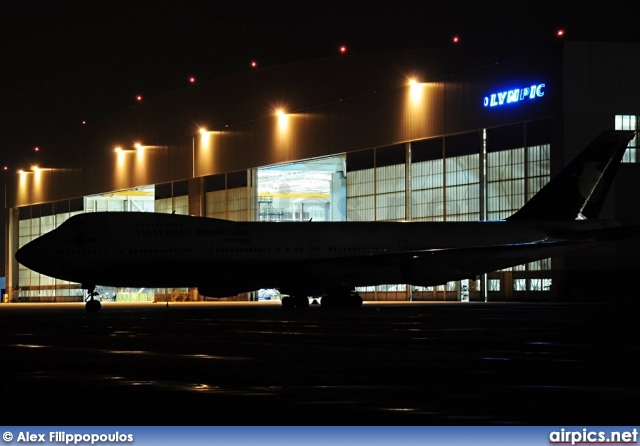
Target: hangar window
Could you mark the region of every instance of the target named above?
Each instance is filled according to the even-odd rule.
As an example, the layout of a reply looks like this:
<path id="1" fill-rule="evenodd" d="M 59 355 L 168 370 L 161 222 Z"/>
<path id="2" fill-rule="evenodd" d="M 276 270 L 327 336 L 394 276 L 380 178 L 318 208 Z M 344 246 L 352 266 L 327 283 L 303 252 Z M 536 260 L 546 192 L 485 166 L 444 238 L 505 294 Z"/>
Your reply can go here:
<path id="1" fill-rule="evenodd" d="M 527 147 L 527 200 L 537 193 L 550 179 L 550 144 L 542 144 Z"/>
<path id="2" fill-rule="evenodd" d="M 412 192 L 411 215 L 413 221 L 439 221 L 443 219 L 444 213 L 444 195 L 443 182 L 444 163 L 442 143 L 443 139 L 418 141 L 412 144 L 411 184 Z"/>
<path id="3" fill-rule="evenodd" d="M 500 291 L 500 279 L 488 279 L 487 284 L 487 290 L 490 291 Z"/>
<path id="4" fill-rule="evenodd" d="M 486 219 L 491 220 L 504 219 L 523 206 L 525 198 L 525 171 L 526 167 L 525 140 L 525 128 L 523 123 L 486 129 Z"/>
<path id="5" fill-rule="evenodd" d="M 535 278 L 530 280 L 529 285 L 529 291 L 550 291 L 551 285 L 553 280 L 549 278 Z"/>
<path id="6" fill-rule="evenodd" d="M 347 175 L 346 180 L 346 192 L 347 220 L 352 221 L 398 221 L 406 219 L 405 200 L 406 149 L 404 144 L 397 144 L 392 146 L 381 147 L 371 150 L 347 153 L 346 158 Z"/>
<path id="7" fill-rule="evenodd" d="M 357 152 L 350 152 L 346 154 L 346 190 L 347 220 L 352 221 L 375 221 L 375 204 L 376 182 L 375 153 L 374 149 Z"/>
<path id="8" fill-rule="evenodd" d="M 550 270 L 551 268 L 551 258 L 548 258 L 528 263 L 528 270 L 531 271 Z"/>
<path id="9" fill-rule="evenodd" d="M 514 291 L 526 291 L 526 279 L 514 279 L 513 282 L 513 287 Z"/>
<path id="10" fill-rule="evenodd" d="M 446 220 L 467 221 L 474 221 L 480 219 L 480 154 L 482 150 L 482 138 L 478 131 L 464 134 L 446 137 L 444 142 L 445 162 L 445 187 L 444 192 Z"/>
<path id="11" fill-rule="evenodd" d="M 352 221 L 375 221 L 375 168 L 371 168 L 365 170 L 349 171 L 347 174 L 347 220 Z"/>
<path id="12" fill-rule="evenodd" d="M 446 179 L 445 197 L 446 207 L 445 206 L 447 220 L 474 221 L 479 219 L 479 200 L 480 196 L 479 179 L 479 154 L 467 155 L 454 157 L 445 159 Z"/>
<path id="13" fill-rule="evenodd" d="M 496 220 L 506 218 L 519 209 L 524 205 L 524 175 L 525 169 L 524 152 L 524 148 L 514 149 L 487 153 L 487 215 L 489 220 Z"/>
<path id="14" fill-rule="evenodd" d="M 405 169 L 406 151 L 404 143 L 375 149 L 375 220 L 395 221 L 404 220 L 406 217 L 405 206 Z"/>
<path id="15" fill-rule="evenodd" d="M 405 164 L 396 164 L 376 168 L 375 179 L 376 201 L 375 199 L 376 212 L 375 214 L 376 220 L 399 221 L 405 219 Z"/>
<path id="16" fill-rule="evenodd" d="M 639 117 L 635 115 L 615 115 L 615 130 L 631 130 L 636 131 L 639 127 L 638 123 Z M 638 161 L 637 146 L 638 148 L 637 139 L 637 134 L 629 143 L 626 151 L 621 162 L 628 163 L 637 163 Z"/>

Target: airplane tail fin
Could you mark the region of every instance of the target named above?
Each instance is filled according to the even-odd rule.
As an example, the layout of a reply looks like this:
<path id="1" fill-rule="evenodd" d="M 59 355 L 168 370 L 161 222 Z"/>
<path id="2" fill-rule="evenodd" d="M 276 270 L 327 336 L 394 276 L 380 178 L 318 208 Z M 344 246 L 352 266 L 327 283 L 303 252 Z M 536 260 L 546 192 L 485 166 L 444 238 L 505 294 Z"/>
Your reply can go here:
<path id="1" fill-rule="evenodd" d="M 512 221 L 525 220 L 573 220 L 587 218 L 595 218 L 599 215 L 623 155 L 629 142 L 635 135 L 635 131 L 606 131 L 601 134 L 557 175 L 549 182 L 520 209 L 506 220 Z"/>

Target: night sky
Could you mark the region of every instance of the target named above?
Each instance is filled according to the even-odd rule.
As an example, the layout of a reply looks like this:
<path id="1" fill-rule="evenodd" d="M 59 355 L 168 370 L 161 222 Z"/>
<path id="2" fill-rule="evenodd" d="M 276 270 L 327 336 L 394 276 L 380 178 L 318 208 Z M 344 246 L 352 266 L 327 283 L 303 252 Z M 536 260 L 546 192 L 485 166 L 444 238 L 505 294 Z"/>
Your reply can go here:
<path id="1" fill-rule="evenodd" d="M 339 45 L 346 45 L 350 54 L 450 46 L 455 35 L 461 36 L 458 45 L 548 45 L 557 40 L 556 31 L 564 28 L 568 40 L 640 41 L 640 1 L 614 1 L 602 2 L 570 1 L 450 1 L 300 0 L 296 1 L 204 0 L 0 0 L 0 83 L 2 87 L 0 114 L 0 163 L 12 172 L 39 157 L 33 150 L 37 146 L 43 154 L 51 144 L 93 122 L 136 104 L 136 94 L 148 99 L 189 86 L 189 76 L 200 82 L 250 70 L 250 61 L 255 60 L 260 68 L 321 58 L 340 57 Z"/>
<path id="2" fill-rule="evenodd" d="M 146 99 L 187 87 L 191 75 L 199 82 L 249 70 L 250 61 L 256 60 L 262 68 L 292 62 L 339 56 L 339 45 L 347 45 L 349 54 L 368 53 L 389 50 L 451 46 L 453 35 L 460 35 L 460 45 L 546 44 L 554 41 L 556 29 L 565 28 L 567 40 L 638 40 L 639 2 L 565 2 L 517 1 L 506 6 L 503 1 L 343 1 L 155 0 L 0 0 L 0 71 L 2 90 L 0 163 L 16 167 L 32 158 L 34 146 L 46 151 L 48 146 L 86 125 L 135 104 L 136 95 L 141 94 Z"/>

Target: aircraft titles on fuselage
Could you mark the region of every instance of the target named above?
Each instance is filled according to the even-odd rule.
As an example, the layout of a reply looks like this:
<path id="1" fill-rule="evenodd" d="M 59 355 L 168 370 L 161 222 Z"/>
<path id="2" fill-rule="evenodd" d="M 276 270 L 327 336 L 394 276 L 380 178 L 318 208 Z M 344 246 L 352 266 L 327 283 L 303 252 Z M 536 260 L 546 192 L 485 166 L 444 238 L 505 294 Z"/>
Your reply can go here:
<path id="1" fill-rule="evenodd" d="M 252 241 L 249 235 L 249 231 L 245 230 L 231 229 L 199 229 L 195 231 L 195 237 L 223 237 L 225 243 L 235 243 L 248 244 Z M 170 228 L 168 229 L 154 228 L 137 229 L 137 236 L 142 237 L 190 237 L 194 235 L 194 233 L 191 229 L 183 228 Z"/>

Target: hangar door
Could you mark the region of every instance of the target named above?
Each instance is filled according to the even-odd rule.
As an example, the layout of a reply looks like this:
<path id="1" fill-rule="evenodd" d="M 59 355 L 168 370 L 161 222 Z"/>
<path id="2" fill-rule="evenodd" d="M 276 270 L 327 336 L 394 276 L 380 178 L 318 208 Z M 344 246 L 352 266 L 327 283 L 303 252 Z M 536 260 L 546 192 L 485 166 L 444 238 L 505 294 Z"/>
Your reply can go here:
<path id="1" fill-rule="evenodd" d="M 257 173 L 258 185 L 258 221 L 346 221 L 346 197 L 345 156 L 333 156 L 301 162 L 259 168 Z"/>

